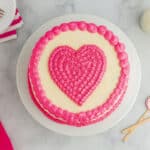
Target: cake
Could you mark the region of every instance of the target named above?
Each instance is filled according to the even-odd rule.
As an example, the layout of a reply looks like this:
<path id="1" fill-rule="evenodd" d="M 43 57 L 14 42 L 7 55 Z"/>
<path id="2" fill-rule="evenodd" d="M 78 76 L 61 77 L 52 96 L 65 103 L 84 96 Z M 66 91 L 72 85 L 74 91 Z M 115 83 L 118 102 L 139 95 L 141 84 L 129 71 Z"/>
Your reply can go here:
<path id="1" fill-rule="evenodd" d="M 129 65 L 128 56 L 126 52 L 125 46 L 113 32 L 103 25 L 96 25 L 96 24 L 83 21 L 75 21 L 73 22 L 66 22 L 59 25 L 55 26 L 45 33 L 37 42 L 33 48 L 28 67 L 28 71 L 27 75 L 30 95 L 33 101 L 40 111 L 50 119 L 58 123 L 78 127 L 85 126 L 103 121 L 114 112 L 122 101 L 128 87 L 129 69 Z"/>

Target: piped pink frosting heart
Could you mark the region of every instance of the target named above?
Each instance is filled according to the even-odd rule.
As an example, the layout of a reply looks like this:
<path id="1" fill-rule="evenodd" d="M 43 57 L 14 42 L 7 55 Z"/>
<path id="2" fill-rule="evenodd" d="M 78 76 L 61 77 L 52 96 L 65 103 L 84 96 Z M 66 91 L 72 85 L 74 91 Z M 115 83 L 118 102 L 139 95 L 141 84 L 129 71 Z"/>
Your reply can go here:
<path id="1" fill-rule="evenodd" d="M 106 66 L 106 58 L 103 51 L 98 47 L 95 45 L 84 45 L 77 50 L 75 50 L 68 46 L 60 46 L 54 49 L 49 59 L 49 68 L 50 74 L 52 78 L 57 85 L 67 96 L 73 100 L 76 104 L 81 105 L 85 102 L 89 95 L 94 91 L 96 87 L 100 82 L 104 74 Z"/>

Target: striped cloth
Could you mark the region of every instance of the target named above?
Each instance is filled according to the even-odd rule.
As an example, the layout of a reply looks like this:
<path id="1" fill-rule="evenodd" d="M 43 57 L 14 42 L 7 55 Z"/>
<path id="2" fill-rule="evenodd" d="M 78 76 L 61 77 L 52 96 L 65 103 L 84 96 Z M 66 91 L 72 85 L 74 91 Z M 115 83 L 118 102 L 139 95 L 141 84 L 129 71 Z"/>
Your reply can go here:
<path id="1" fill-rule="evenodd" d="M 17 34 L 16 29 L 20 28 L 22 26 L 23 22 L 22 17 L 21 17 L 19 12 L 17 8 L 16 11 L 14 19 L 7 29 L 8 30 L 3 31 L 5 32 L 0 33 L 0 43 L 3 42 L 13 39 L 16 39 L 17 38 Z"/>

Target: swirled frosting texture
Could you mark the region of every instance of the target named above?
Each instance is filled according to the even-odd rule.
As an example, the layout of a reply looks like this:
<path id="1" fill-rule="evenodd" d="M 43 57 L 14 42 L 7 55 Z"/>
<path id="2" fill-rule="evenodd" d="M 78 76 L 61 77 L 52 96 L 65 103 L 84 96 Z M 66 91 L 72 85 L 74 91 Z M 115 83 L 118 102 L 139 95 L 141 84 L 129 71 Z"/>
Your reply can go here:
<path id="1" fill-rule="evenodd" d="M 29 83 L 30 91 L 33 100 L 43 113 L 45 113 L 49 118 L 54 120 L 58 122 L 64 123 L 69 125 L 78 126 L 83 126 L 91 124 L 102 120 L 112 113 L 118 106 L 122 100 L 126 90 L 128 81 L 129 69 L 129 65 L 127 53 L 125 52 L 125 48 L 124 44 L 120 43 L 118 37 L 115 36 L 112 31 L 110 31 L 104 26 L 96 26 L 95 24 L 91 23 L 87 23 L 83 21 L 79 22 L 75 22 L 65 23 L 55 27 L 51 30 L 49 31 L 38 41 L 33 50 L 29 65 L 28 74 Z M 104 103 L 92 109 L 86 111 L 80 112 L 75 113 L 64 109 L 59 107 L 52 103 L 52 102 L 47 96 L 44 91 L 41 83 L 39 74 L 38 69 L 38 64 L 40 60 L 40 57 L 44 50 L 46 45 L 58 36 L 63 32 L 65 32 L 69 31 L 74 32 L 79 31 L 86 31 L 92 34 L 97 33 L 100 35 L 98 36 L 103 36 L 107 42 L 113 46 L 118 58 L 120 69 L 121 69 L 117 84 Z M 86 91 L 82 96 L 82 98 L 79 98 L 75 100 L 78 103 L 76 104 L 80 104 L 84 105 L 84 101 L 86 96 L 84 98 L 85 93 L 89 93 Z M 98 71 L 99 75 L 102 76 L 103 72 L 105 72 L 101 70 L 105 70 L 105 65 L 98 65 L 101 71 Z M 104 58 L 102 54 L 98 56 L 102 58 L 100 63 L 105 63 L 106 62 Z M 98 84 L 101 79 L 102 78 L 100 76 L 97 80 L 93 80 Z M 58 82 L 56 80 L 52 74 L 54 82 Z M 72 51 L 70 47 L 68 49 Z M 53 65 L 49 67 L 50 69 Z M 51 64 L 51 61 L 48 63 Z M 51 73 L 55 70 L 51 69 L 53 70 Z M 70 97 L 73 95 L 69 96 Z"/>
<path id="2" fill-rule="evenodd" d="M 67 95 L 76 103 L 81 106 L 83 103 L 87 98 L 93 91 L 102 79 L 105 70 L 106 64 L 106 60 L 103 51 L 96 46 L 94 45 L 85 45 L 81 47 L 80 46 L 79 50 L 74 51 L 71 47 L 67 46 L 60 46 L 56 48 L 55 49 L 52 53 L 49 60 L 49 69 L 51 77 L 61 90 Z"/>

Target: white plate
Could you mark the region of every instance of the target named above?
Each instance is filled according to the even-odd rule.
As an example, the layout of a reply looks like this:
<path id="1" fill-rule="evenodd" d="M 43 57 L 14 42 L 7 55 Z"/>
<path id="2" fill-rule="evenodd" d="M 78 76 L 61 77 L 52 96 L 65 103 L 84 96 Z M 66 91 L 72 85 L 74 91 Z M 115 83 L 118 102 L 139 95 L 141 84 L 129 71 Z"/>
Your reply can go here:
<path id="1" fill-rule="evenodd" d="M 16 1 L 14 0 L 0 0 L 0 8 L 4 10 L 5 12 L 4 16 L 1 18 L 0 19 L 0 33 L 6 29 L 10 24 L 12 21 L 15 15 L 16 7 Z"/>
<path id="2" fill-rule="evenodd" d="M 99 17 L 87 15 L 77 15 L 71 14 L 73 15 L 69 15 L 58 17 L 49 21 L 45 24 L 40 27 L 36 32 L 32 34 L 25 44 L 20 55 L 17 66 L 17 74 L 16 72 L 18 90 L 22 101 L 27 110 L 32 116 L 35 120 L 37 120 L 40 124 L 49 129 L 57 132 L 63 134 L 73 136 L 85 136 L 103 132 L 111 128 L 119 122 L 131 109 L 136 99 L 139 90 L 141 77 L 141 73 L 140 62 L 136 52 L 136 50 L 131 42 L 128 38 L 118 27 L 103 19 Z M 101 122 L 91 125 L 79 128 L 60 124 L 57 123 L 52 121 L 45 116 L 33 103 L 30 97 L 27 86 L 27 67 L 31 53 L 32 49 L 33 48 L 35 43 L 39 38 L 42 35 L 48 30 L 52 27 L 59 24 L 65 22 L 72 21 L 75 20 L 84 20 L 88 22 L 93 22 L 98 25 L 102 24 L 107 26 L 110 29 L 117 35 L 118 35 L 121 41 L 125 43 L 127 51 L 129 55 L 129 59 L 131 67 L 130 77 L 129 81 L 129 85 L 125 96 L 122 102 L 118 108 L 117 110 L 116 110 L 108 117 Z"/>

